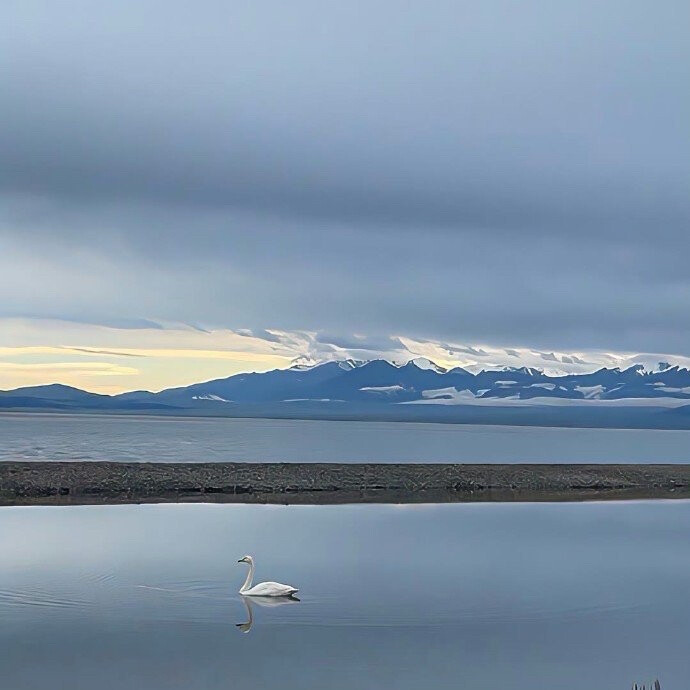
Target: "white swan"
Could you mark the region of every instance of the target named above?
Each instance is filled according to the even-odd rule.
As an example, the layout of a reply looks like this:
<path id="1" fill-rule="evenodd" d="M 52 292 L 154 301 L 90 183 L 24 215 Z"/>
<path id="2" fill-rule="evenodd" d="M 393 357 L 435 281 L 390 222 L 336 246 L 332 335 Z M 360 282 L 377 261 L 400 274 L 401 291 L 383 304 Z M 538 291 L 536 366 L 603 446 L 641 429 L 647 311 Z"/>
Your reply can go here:
<path id="1" fill-rule="evenodd" d="M 292 586 L 274 582 L 262 582 L 252 587 L 252 583 L 255 567 L 253 557 L 246 555 L 237 561 L 240 563 L 245 563 L 249 564 L 249 571 L 246 580 L 238 592 L 244 596 L 269 597 L 289 597 L 294 595 L 299 590 Z"/>

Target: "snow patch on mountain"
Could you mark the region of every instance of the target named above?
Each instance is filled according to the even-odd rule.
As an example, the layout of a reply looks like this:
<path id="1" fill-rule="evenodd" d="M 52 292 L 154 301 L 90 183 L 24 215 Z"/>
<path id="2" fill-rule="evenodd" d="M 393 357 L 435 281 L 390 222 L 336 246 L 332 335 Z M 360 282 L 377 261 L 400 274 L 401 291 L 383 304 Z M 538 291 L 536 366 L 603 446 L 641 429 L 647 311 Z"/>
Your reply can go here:
<path id="1" fill-rule="evenodd" d="M 420 369 L 425 370 L 431 370 L 437 373 L 443 374 L 447 372 L 446 368 L 442 367 L 431 360 L 427 358 L 423 357 L 416 357 L 418 358 L 411 359 L 410 362 Z"/>
<path id="2" fill-rule="evenodd" d="M 575 386 L 573 389 L 583 394 L 585 399 L 599 399 L 605 390 L 604 385 L 596 385 L 592 386 Z"/>
<path id="3" fill-rule="evenodd" d="M 446 388 L 426 390 L 422 391 L 422 400 L 414 401 L 413 402 L 422 404 L 426 403 L 447 404 L 461 404 L 476 398 L 476 394 L 467 389 L 459 390 L 454 387 L 446 387 Z"/>
<path id="4" fill-rule="evenodd" d="M 678 393 L 686 395 L 690 395 L 690 386 L 682 387 L 675 387 L 667 386 L 662 383 L 658 383 L 658 390 L 668 393 Z"/>
<path id="5" fill-rule="evenodd" d="M 404 386 L 398 385 L 391 385 L 389 386 L 370 386 L 362 387 L 358 390 L 366 392 L 389 394 L 405 390 Z"/>

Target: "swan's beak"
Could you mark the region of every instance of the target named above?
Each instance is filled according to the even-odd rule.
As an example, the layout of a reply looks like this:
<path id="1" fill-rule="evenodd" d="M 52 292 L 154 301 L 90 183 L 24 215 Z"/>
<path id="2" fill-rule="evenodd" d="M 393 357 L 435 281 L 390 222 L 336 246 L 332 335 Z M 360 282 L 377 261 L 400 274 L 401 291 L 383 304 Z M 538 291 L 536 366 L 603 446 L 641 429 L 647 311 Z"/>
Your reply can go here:
<path id="1" fill-rule="evenodd" d="M 238 559 L 238 561 L 236 562 L 241 563 L 246 562 L 246 559 L 242 558 L 243 559 Z"/>

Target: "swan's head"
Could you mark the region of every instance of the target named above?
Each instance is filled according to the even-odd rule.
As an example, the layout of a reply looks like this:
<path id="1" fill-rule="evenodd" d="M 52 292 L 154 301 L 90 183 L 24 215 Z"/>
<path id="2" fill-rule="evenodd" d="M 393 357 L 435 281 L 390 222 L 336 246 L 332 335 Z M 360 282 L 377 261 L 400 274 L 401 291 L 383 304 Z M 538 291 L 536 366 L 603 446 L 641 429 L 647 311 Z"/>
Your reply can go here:
<path id="1" fill-rule="evenodd" d="M 246 555 L 242 557 L 242 558 L 238 560 L 238 563 L 246 563 L 250 565 L 253 565 L 253 559 L 250 555 Z"/>

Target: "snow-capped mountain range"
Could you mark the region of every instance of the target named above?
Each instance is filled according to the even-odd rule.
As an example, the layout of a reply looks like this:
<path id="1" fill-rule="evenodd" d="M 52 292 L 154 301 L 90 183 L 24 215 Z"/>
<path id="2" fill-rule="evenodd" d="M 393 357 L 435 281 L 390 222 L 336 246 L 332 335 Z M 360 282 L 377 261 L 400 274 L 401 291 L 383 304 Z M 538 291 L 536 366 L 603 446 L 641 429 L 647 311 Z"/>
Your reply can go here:
<path id="1" fill-rule="evenodd" d="M 297 364 L 291 368 L 259 373 L 248 373 L 154 393 L 139 391 L 112 396 L 99 395 L 57 384 L 32 387 L 0 392 L 0 408 L 59 408 L 145 410 L 165 409 L 186 410 L 235 408 L 248 405 L 273 404 L 289 406 L 309 403 L 368 406 L 397 405 L 419 406 L 448 405 L 607 404 L 625 405 L 638 404 L 672 407 L 690 403 L 690 370 L 661 362 L 649 370 L 640 363 L 626 368 L 602 368 L 590 373 L 550 375 L 534 367 L 506 367 L 474 373 L 460 367 L 446 369 L 425 358 L 418 358 L 402 363 L 383 360 L 360 361 L 351 359 L 315 364 Z"/>

